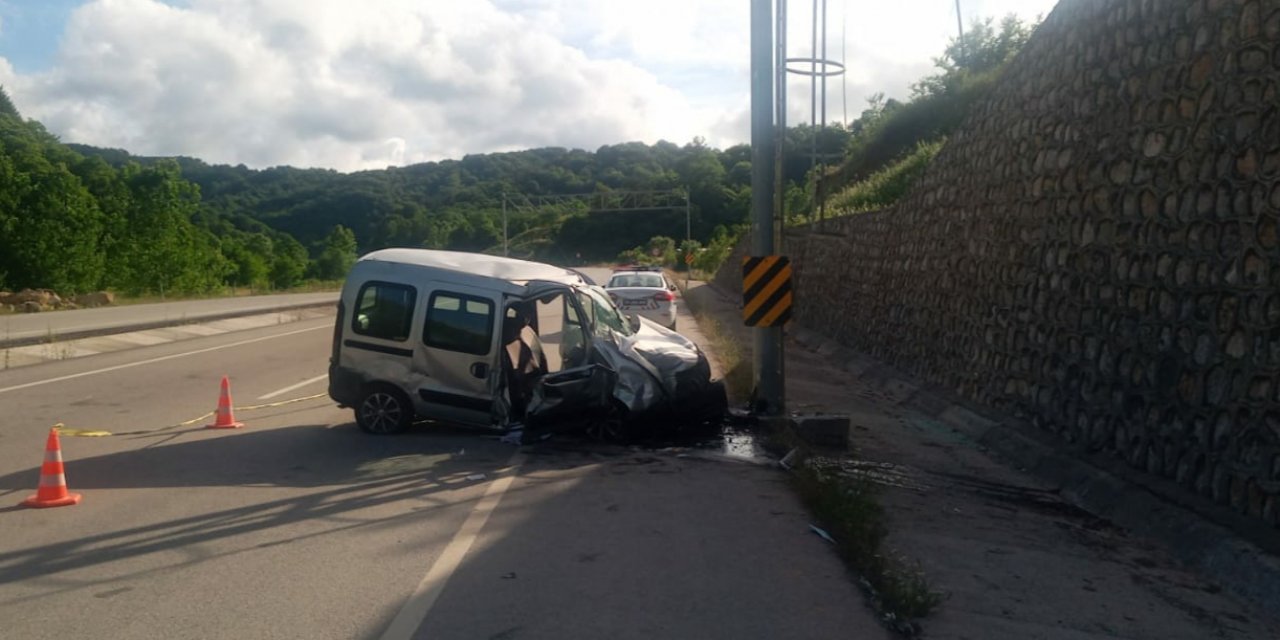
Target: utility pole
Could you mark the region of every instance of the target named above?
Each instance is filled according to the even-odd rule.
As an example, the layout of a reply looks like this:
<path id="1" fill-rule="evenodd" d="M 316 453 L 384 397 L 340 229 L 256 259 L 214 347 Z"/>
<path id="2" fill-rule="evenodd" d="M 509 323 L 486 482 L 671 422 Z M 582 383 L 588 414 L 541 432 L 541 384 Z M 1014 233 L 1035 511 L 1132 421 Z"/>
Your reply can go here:
<path id="1" fill-rule="evenodd" d="M 958 58 L 957 63 L 958 67 L 963 62 L 964 54 L 963 29 L 963 24 L 961 10 L 961 4 L 960 0 L 955 0 L 956 11 L 958 31 L 957 48 L 957 54 Z"/>
<path id="2" fill-rule="evenodd" d="M 503 257 L 509 257 L 508 235 L 507 216 L 507 199 L 504 191 L 502 194 L 502 209 L 503 231 Z"/>
<path id="3" fill-rule="evenodd" d="M 752 256 L 773 256 L 775 249 L 774 226 L 774 185 L 773 148 L 775 140 L 773 87 L 776 71 L 773 60 L 772 15 L 772 0 L 751 0 L 751 59 L 750 63 L 751 87 L 752 212 L 753 226 Z M 756 408 L 766 415 L 778 415 L 784 411 L 784 390 L 782 376 L 782 327 L 754 327 L 753 332 L 753 368 Z"/>
<path id="4" fill-rule="evenodd" d="M 817 118 L 818 98 L 817 87 L 818 61 L 819 57 L 818 48 L 818 30 L 819 8 L 818 0 L 813 0 L 811 48 L 810 72 L 811 96 L 810 141 L 810 172 L 817 166 L 817 141 L 818 125 Z M 825 103 L 825 93 L 822 99 Z M 825 73 L 825 65 L 822 68 Z M 815 213 L 811 211 L 810 216 Z M 823 27 L 825 32 L 825 23 Z"/>
<path id="5" fill-rule="evenodd" d="M 691 241 L 691 211 L 690 196 L 688 188 L 686 188 L 685 193 L 686 225 L 686 240 L 687 242 Z"/>
<path id="6" fill-rule="evenodd" d="M 784 161 L 786 152 L 788 63 L 787 48 L 787 22 L 788 0 L 777 0 L 775 22 L 775 65 L 776 69 L 775 90 L 775 127 L 776 131 L 775 156 L 774 209 L 777 231 L 785 243 L 785 236 L 782 232 L 786 223 L 785 180 Z"/>

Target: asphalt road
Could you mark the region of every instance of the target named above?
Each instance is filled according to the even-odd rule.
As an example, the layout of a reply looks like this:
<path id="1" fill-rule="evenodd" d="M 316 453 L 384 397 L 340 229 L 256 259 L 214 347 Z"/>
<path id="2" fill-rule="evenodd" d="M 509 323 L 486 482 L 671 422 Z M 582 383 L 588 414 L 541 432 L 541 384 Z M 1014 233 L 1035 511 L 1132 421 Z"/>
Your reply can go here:
<path id="1" fill-rule="evenodd" d="M 214 408 L 220 376 L 230 375 L 237 408 L 322 394 L 332 322 L 320 319 L 0 371 L 0 613 L 6 638 L 748 638 L 886 638 L 826 543 L 808 531 L 808 520 L 777 472 L 754 464 L 708 460 L 685 449 L 645 450 L 560 440 L 518 449 L 484 433 L 424 424 L 402 436 L 368 437 L 351 424 L 351 415 L 324 397 L 251 411 L 237 409 L 244 430 L 205 430 L 203 423 L 175 427 Z M 67 482 L 85 498 L 78 506 L 41 510 L 16 506 L 36 488 L 45 436 L 52 423 L 114 433 L 105 437 L 62 437 Z"/>
<path id="2" fill-rule="evenodd" d="M 140 305 L 130 305 L 25 314 L 0 314 L 0 344 L 37 338 L 60 337 L 127 327 L 179 321 L 192 321 L 231 314 L 245 314 L 267 311 L 289 306 L 299 306 L 337 301 L 337 292 L 301 294 L 283 294 L 170 302 Z"/>

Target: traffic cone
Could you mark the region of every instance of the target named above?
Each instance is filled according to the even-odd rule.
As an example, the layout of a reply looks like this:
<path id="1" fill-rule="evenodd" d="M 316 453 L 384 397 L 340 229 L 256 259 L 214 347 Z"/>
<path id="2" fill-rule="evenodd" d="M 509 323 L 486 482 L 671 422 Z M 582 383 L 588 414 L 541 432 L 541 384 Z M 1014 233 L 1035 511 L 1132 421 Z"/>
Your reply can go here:
<path id="1" fill-rule="evenodd" d="M 70 493 L 67 488 L 57 429 L 50 430 L 46 445 L 45 456 L 41 469 L 41 474 L 36 494 L 29 497 L 20 504 L 24 506 L 40 508 L 75 505 L 79 503 L 82 497 L 80 494 Z"/>
<path id="2" fill-rule="evenodd" d="M 228 377 L 224 375 L 221 381 L 221 389 L 216 411 L 215 423 L 206 425 L 206 428 L 219 429 L 242 428 L 245 424 L 235 421 L 233 414 L 232 400 L 230 392 L 230 386 Z"/>

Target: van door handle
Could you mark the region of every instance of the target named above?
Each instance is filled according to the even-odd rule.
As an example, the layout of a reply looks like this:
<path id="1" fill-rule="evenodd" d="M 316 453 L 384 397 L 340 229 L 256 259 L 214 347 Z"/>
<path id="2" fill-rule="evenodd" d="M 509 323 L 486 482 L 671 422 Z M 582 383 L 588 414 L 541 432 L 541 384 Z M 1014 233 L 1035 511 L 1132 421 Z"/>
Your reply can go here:
<path id="1" fill-rule="evenodd" d="M 483 363 L 473 363 L 470 368 L 471 373 L 475 378 L 483 379 L 487 378 L 489 369 L 487 364 Z"/>

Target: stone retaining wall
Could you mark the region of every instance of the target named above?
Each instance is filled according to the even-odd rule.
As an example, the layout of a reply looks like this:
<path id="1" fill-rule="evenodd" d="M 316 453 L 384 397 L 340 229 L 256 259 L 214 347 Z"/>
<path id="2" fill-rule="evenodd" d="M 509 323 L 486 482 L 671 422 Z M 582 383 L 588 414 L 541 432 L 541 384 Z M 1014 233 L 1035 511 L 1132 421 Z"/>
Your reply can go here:
<path id="1" fill-rule="evenodd" d="M 1136 468 L 1173 479 L 1186 488 L 1276 526 L 1280 520 L 1280 59 L 1280 0 L 1062 0 L 986 101 L 979 103 L 909 196 L 890 210 L 836 219 L 788 236 L 785 251 L 796 265 L 798 322 L 963 396 L 1014 414 L 1075 444 L 1112 452 Z M 740 247 L 716 279 L 723 288 L 740 291 Z"/>

